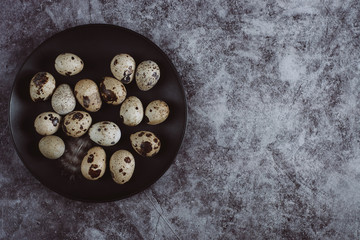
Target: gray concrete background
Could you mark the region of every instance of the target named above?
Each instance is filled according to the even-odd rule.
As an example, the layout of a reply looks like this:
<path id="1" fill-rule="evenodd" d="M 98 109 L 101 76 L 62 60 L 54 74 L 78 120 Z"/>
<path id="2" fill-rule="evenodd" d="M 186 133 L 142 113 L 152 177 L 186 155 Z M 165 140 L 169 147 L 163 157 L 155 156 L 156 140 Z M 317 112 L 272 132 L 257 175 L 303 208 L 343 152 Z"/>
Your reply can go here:
<path id="1" fill-rule="evenodd" d="M 14 1 L 4 0 L 0 9 L 0 121 L 1 127 L 0 154 L 0 239 L 359 239 L 360 189 L 360 93 L 359 89 L 360 63 L 359 51 L 360 37 L 360 3 L 356 1 L 280 1 L 214 1 L 210 4 L 204 1 L 74 1 Z M 174 163 L 162 178 L 148 189 L 128 199 L 109 203 L 91 204 L 69 200 L 45 188 L 26 169 L 17 155 L 11 141 L 8 122 L 8 102 L 16 72 L 33 49 L 53 34 L 70 27 L 89 23 L 110 23 L 131 29 L 147 37 L 158 45 L 169 57 L 177 69 L 183 82 L 189 103 L 189 123 L 184 143 Z"/>

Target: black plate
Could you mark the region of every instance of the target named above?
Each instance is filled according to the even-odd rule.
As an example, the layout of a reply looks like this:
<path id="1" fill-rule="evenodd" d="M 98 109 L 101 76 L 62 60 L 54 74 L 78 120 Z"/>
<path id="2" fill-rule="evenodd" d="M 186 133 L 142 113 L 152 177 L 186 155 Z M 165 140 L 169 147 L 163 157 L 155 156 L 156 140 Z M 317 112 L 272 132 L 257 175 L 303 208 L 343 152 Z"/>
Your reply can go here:
<path id="1" fill-rule="evenodd" d="M 75 200 L 99 202 L 116 200 L 128 197 L 145 189 L 155 182 L 163 175 L 173 162 L 181 145 L 185 133 L 187 118 L 187 108 L 184 90 L 176 70 L 166 54 L 150 40 L 135 32 L 118 26 L 101 24 L 85 25 L 68 29 L 57 34 L 42 43 L 27 59 L 16 76 L 10 100 L 10 114 L 9 119 L 13 138 L 17 152 L 24 164 L 35 177 L 43 184 L 52 190 L 62 195 Z M 145 108 L 151 100 L 160 99 L 166 101 L 170 108 L 170 114 L 167 120 L 161 124 L 154 126 L 147 125 L 144 121 L 135 127 L 128 127 L 122 124 L 119 115 L 120 106 L 113 106 L 103 103 L 103 107 L 99 112 L 91 113 L 94 123 L 105 120 L 112 121 L 118 124 L 122 132 L 121 140 L 113 147 L 104 147 L 107 154 L 107 163 L 112 153 L 120 149 L 125 149 L 131 152 L 137 161 L 132 179 L 127 183 L 120 186 L 112 181 L 108 167 L 103 177 L 96 181 L 90 181 L 83 178 L 78 170 L 79 156 L 83 156 L 85 147 L 96 145 L 89 140 L 88 134 L 78 139 L 74 139 L 65 136 L 61 129 L 56 134 L 64 139 L 67 150 L 82 144 L 81 151 L 72 159 L 75 163 L 68 163 L 69 159 L 50 160 L 43 157 L 38 149 L 38 143 L 42 136 L 37 134 L 32 124 L 37 115 L 45 111 L 53 111 L 49 100 L 45 102 L 32 102 L 29 93 L 29 84 L 33 75 L 41 71 L 48 71 L 56 78 L 56 84 L 67 83 L 73 88 L 77 81 L 84 78 L 89 78 L 99 83 L 104 76 L 112 76 L 110 69 L 110 62 L 117 53 L 129 53 L 138 64 L 142 61 L 150 59 L 158 63 L 161 71 L 160 80 L 154 88 L 146 92 L 141 91 L 137 88 L 135 80 L 126 86 L 129 96 L 133 95 L 138 97 L 142 102 Z M 158 136 L 162 144 L 160 152 L 152 158 L 144 158 L 137 154 L 131 147 L 129 138 L 130 134 L 142 130 L 148 130 Z M 65 77 L 57 73 L 54 67 L 54 61 L 59 53 L 70 52 L 76 54 L 83 60 L 85 65 L 83 71 L 75 76 Z M 75 110 L 84 110 L 78 102 Z M 75 167 L 70 169 L 69 164 Z"/>

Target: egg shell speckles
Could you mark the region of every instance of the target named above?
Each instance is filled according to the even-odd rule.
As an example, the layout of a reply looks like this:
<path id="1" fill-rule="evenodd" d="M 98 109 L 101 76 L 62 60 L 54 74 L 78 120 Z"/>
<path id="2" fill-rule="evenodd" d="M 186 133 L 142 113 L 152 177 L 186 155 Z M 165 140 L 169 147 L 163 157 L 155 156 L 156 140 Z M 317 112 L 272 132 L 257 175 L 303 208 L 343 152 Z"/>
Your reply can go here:
<path id="1" fill-rule="evenodd" d="M 112 146 L 116 144 L 120 139 L 121 137 L 121 133 L 120 129 L 115 123 L 107 121 L 104 121 L 93 124 L 89 130 L 89 135 L 91 140 L 98 144 L 102 146 Z"/>
<path id="2" fill-rule="evenodd" d="M 62 84 L 58 86 L 53 94 L 51 99 L 51 103 L 53 110 L 59 114 L 63 115 L 68 113 L 74 110 L 76 105 L 76 100 L 71 88 L 68 84 Z"/>
<path id="3" fill-rule="evenodd" d="M 54 112 L 45 112 L 40 114 L 35 118 L 34 125 L 36 132 L 41 135 L 51 135 L 57 132 L 58 128 L 59 129 L 61 117 L 60 115 Z"/>
<path id="4" fill-rule="evenodd" d="M 118 184 L 123 184 L 129 181 L 131 178 L 133 174 L 135 167 L 135 160 L 133 156 L 129 151 L 123 150 L 118 150 L 111 156 L 109 164 L 110 168 L 111 175 L 114 181 Z"/>
<path id="5" fill-rule="evenodd" d="M 111 71 L 115 78 L 119 80 L 123 83 L 125 84 L 129 84 L 133 79 L 136 66 L 135 60 L 128 54 L 126 54 L 122 53 L 115 56 L 112 60 L 110 66 Z"/>
<path id="6" fill-rule="evenodd" d="M 110 77 L 105 77 L 101 83 L 100 84 L 100 92 L 103 99 L 107 104 L 115 105 L 119 105 L 120 104 L 125 100 L 127 93 L 125 86 L 118 80 L 114 78 Z"/>
<path id="7" fill-rule="evenodd" d="M 92 119 L 89 113 L 82 111 L 73 111 L 65 116 L 62 122 L 62 128 L 65 133 L 69 136 L 74 137 L 80 137 L 85 134 L 88 130 L 92 122 Z"/>
<path id="8" fill-rule="evenodd" d="M 40 151 L 43 156 L 49 159 L 57 159 L 61 157 L 64 154 L 65 150 L 65 145 L 63 141 L 60 137 L 52 135 L 50 136 L 46 136 L 42 138 L 39 142 L 38 146 Z"/>
<path id="9" fill-rule="evenodd" d="M 128 126 L 135 126 L 139 124 L 142 121 L 144 113 L 143 106 L 141 102 L 138 98 L 134 96 L 130 96 L 123 102 L 120 108 L 120 116 L 122 119 L 124 124 Z"/>
<path id="10" fill-rule="evenodd" d="M 80 57 L 74 54 L 70 53 L 65 53 L 58 55 L 56 59 L 55 60 L 55 68 L 58 73 L 65 76 L 72 76 L 77 74 L 83 70 L 84 64 Z"/>
<path id="11" fill-rule="evenodd" d="M 97 84 L 93 81 L 89 79 L 82 79 L 76 83 L 74 90 L 75 96 L 76 98 L 83 108 L 90 112 L 96 112 L 101 109 L 102 102 Z"/>
<path id="12" fill-rule="evenodd" d="M 155 62 L 150 60 L 148 60 L 141 62 L 138 66 L 136 72 L 135 77 L 138 88 L 143 91 L 147 91 L 154 87 L 157 83 L 160 78 L 160 69 L 158 65 Z"/>
<path id="13" fill-rule="evenodd" d="M 48 99 L 53 93 L 55 89 L 56 85 L 56 83 L 55 79 L 50 73 L 46 72 L 37 72 L 33 77 L 30 82 L 30 96 L 33 102 L 42 101 L 44 101 Z"/>
<path id="14" fill-rule="evenodd" d="M 133 148 L 136 152 L 142 156 L 147 157 L 151 157 L 158 153 L 160 149 L 161 145 L 159 138 L 155 136 L 155 134 L 151 132 L 147 131 L 140 131 L 130 135 L 130 138 L 131 144 Z"/>
<path id="15" fill-rule="evenodd" d="M 147 117 L 149 126 L 150 125 L 156 125 L 161 123 L 165 121 L 168 117 L 170 112 L 169 107 L 166 102 L 165 102 L 161 100 L 156 100 L 149 103 L 145 110 L 145 116 Z"/>
<path id="16" fill-rule="evenodd" d="M 87 152 L 87 153 L 83 159 L 81 165 L 81 172 L 84 177 L 89 180 L 96 180 L 100 178 L 104 175 L 106 168 L 106 153 L 102 147 L 97 146 L 90 148 Z"/>

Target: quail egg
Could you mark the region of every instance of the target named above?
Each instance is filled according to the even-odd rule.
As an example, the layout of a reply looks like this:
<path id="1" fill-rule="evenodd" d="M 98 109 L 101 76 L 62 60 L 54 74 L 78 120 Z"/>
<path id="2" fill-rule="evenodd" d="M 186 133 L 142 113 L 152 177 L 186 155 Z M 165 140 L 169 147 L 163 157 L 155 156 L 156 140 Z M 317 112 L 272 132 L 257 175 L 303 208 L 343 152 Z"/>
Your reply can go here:
<path id="1" fill-rule="evenodd" d="M 143 91 L 147 91 L 154 87 L 157 83 L 160 78 L 160 69 L 158 65 L 155 62 L 150 60 L 148 60 L 141 62 L 138 66 L 136 72 L 135 77 L 138 88 Z"/>
<path id="2" fill-rule="evenodd" d="M 92 122 L 92 119 L 89 113 L 82 111 L 73 111 L 65 116 L 63 121 L 62 124 L 62 128 L 65 133 L 69 136 L 74 137 L 79 137 L 85 134 L 88 130 Z"/>
<path id="3" fill-rule="evenodd" d="M 168 118 L 169 114 L 169 107 L 166 102 L 165 102 L 161 100 L 156 100 L 149 103 L 145 110 L 145 116 L 147 117 L 148 121 L 147 123 L 150 125 L 155 125 L 159 124 L 163 122 Z"/>
<path id="4" fill-rule="evenodd" d="M 130 138 L 131 144 L 133 148 L 136 152 L 142 156 L 146 157 L 150 157 L 153 156 L 159 152 L 161 144 L 159 138 L 155 136 L 156 135 L 151 132 L 147 131 L 140 131 L 130 135 Z"/>
<path id="5" fill-rule="evenodd" d="M 118 184 L 123 184 L 129 181 L 131 178 L 133 174 L 135 167 L 135 160 L 133 156 L 129 151 L 123 150 L 118 150 L 111 156 L 109 164 L 110 168 L 111 175 L 114 181 Z"/>
<path id="6" fill-rule="evenodd" d="M 76 100 L 72 91 L 71 87 L 67 84 L 62 84 L 58 86 L 53 94 L 51 99 L 51 103 L 53 110 L 59 114 L 63 115 L 68 113 L 74 110 L 76 105 Z"/>
<path id="7" fill-rule="evenodd" d="M 40 101 L 44 101 L 48 99 L 53 93 L 55 89 L 56 85 L 56 82 L 54 78 L 50 73 L 46 72 L 37 72 L 33 77 L 30 82 L 30 95 L 31 99 L 35 102 Z"/>
<path id="8" fill-rule="evenodd" d="M 84 64 L 82 60 L 77 55 L 70 53 L 65 53 L 58 55 L 56 59 L 55 60 L 55 68 L 58 73 L 65 76 L 72 76 L 77 74 L 83 70 Z"/>
<path id="9" fill-rule="evenodd" d="M 63 141 L 60 137 L 53 135 L 49 135 L 51 136 L 46 136 L 42 138 L 39 142 L 38 146 L 40 151 L 42 155 L 49 159 L 55 159 L 59 158 L 64 154 L 65 150 L 65 145 Z"/>
<path id="10" fill-rule="evenodd" d="M 88 150 L 87 153 L 83 159 L 81 163 L 81 172 L 84 177 L 89 180 L 96 180 L 100 178 L 104 175 L 106 168 L 106 154 L 103 148 L 98 146 L 95 146 Z"/>
<path id="11" fill-rule="evenodd" d="M 34 125 L 36 132 L 41 135 L 51 135 L 55 133 L 59 129 L 60 123 L 61 118 L 59 114 L 52 112 L 45 112 L 40 114 L 35 118 Z"/>
<path id="12" fill-rule="evenodd" d="M 125 100 L 127 92 L 125 86 L 118 80 L 114 78 L 110 77 L 105 77 L 101 83 L 100 84 L 100 89 L 101 95 L 103 99 L 106 103 L 114 105 L 118 105 L 122 103 Z"/>
<path id="13" fill-rule="evenodd" d="M 129 96 L 131 97 L 126 98 L 122 104 L 120 108 L 120 116 L 122 119 L 124 124 L 128 126 L 135 126 L 139 124 L 142 121 L 144 112 L 142 103 L 141 102 L 138 98 L 134 96 Z"/>
<path id="14" fill-rule="evenodd" d="M 98 144 L 102 146 L 112 146 L 116 144 L 120 139 L 121 135 L 121 133 L 120 129 L 115 123 L 107 121 L 104 121 L 93 124 L 89 130 L 89 135 L 91 140 Z"/>
<path id="15" fill-rule="evenodd" d="M 76 98 L 83 108 L 84 107 L 87 111 L 91 112 L 95 112 L 99 110 L 100 110 L 102 103 L 99 91 L 97 84 L 93 81 L 89 79 L 82 79 L 76 83 L 74 90 Z"/>
<path id="16" fill-rule="evenodd" d="M 110 67 L 112 73 L 115 77 L 116 78 L 125 84 L 129 84 L 133 79 L 136 66 L 135 65 L 135 61 L 129 54 L 125 54 L 123 53 L 117 55 L 113 58 L 111 62 Z"/>

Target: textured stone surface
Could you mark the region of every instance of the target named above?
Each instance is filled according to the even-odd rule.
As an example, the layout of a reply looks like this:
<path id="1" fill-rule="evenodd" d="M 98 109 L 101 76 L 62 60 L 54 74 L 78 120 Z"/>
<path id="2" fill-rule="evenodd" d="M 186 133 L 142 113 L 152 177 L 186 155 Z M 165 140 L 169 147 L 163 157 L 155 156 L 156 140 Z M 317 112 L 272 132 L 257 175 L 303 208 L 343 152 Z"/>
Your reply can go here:
<path id="1" fill-rule="evenodd" d="M 5 0 L 0 10 L 0 105 L 2 110 L 0 135 L 1 160 L 0 165 L 0 239 L 360 239 L 360 93 L 359 89 L 360 65 L 360 3 L 356 1 L 301 1 L 215 1 L 209 4 L 204 1 L 155 1 L 74 1 L 15 1 Z M 185 86 L 189 105 L 189 123 L 184 143 L 174 163 L 164 176 L 150 188 L 128 199 L 109 203 L 93 204 L 71 201 L 45 188 L 27 171 L 14 150 L 7 123 L 9 98 L 15 74 L 28 54 L 43 41 L 55 33 L 69 27 L 89 23 L 111 23 L 131 29 L 149 38 L 167 53 L 177 69 Z"/>

